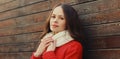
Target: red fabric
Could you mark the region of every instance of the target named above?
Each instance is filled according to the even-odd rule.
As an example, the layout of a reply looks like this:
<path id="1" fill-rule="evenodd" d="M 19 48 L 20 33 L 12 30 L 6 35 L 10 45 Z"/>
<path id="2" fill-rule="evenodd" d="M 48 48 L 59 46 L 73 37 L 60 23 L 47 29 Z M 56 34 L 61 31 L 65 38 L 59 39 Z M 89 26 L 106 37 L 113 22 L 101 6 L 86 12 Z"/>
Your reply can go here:
<path id="1" fill-rule="evenodd" d="M 82 59 L 82 50 L 83 52 L 82 48 L 83 49 L 81 44 L 78 42 L 74 40 L 72 41 L 71 41 L 68 43 L 60 47 L 57 47 L 55 51 L 52 51 L 44 52 L 42 56 L 36 57 L 32 54 L 31 59 Z"/>

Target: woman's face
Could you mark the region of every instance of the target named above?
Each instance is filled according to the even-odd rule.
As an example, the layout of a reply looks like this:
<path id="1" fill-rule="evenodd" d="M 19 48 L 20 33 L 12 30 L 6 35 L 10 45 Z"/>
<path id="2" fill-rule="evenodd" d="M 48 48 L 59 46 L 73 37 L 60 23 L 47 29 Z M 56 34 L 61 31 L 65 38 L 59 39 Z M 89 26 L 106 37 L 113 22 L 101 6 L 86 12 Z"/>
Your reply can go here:
<path id="1" fill-rule="evenodd" d="M 66 22 L 63 11 L 61 7 L 62 6 L 59 6 L 54 9 L 50 19 L 50 27 L 51 31 L 55 33 L 65 30 L 66 25 L 65 27 L 66 23 Z"/>

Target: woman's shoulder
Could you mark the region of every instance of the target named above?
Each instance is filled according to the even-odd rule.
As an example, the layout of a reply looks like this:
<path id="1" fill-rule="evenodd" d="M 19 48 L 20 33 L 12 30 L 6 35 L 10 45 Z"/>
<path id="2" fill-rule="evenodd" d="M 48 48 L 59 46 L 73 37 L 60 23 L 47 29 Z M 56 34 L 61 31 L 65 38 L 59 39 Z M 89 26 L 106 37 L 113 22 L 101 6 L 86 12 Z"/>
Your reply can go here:
<path id="1" fill-rule="evenodd" d="M 64 45 L 66 47 L 71 48 L 75 48 L 73 49 L 77 48 L 76 49 L 82 48 L 82 44 L 79 42 L 75 40 L 73 40 L 69 42 Z"/>
<path id="2" fill-rule="evenodd" d="M 73 40 L 71 41 L 64 46 L 65 48 L 66 46 L 66 52 L 71 53 L 72 52 L 77 53 L 81 53 L 83 49 L 82 44 L 80 42 Z"/>

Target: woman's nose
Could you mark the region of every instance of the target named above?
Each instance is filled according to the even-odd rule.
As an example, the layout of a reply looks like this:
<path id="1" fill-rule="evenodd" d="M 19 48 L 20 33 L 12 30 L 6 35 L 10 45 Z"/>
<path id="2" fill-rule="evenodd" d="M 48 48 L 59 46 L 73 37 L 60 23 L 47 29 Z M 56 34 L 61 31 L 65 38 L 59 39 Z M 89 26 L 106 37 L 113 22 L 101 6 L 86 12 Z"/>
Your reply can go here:
<path id="1" fill-rule="evenodd" d="M 55 17 L 54 22 L 58 22 L 57 17 L 56 19 Z"/>

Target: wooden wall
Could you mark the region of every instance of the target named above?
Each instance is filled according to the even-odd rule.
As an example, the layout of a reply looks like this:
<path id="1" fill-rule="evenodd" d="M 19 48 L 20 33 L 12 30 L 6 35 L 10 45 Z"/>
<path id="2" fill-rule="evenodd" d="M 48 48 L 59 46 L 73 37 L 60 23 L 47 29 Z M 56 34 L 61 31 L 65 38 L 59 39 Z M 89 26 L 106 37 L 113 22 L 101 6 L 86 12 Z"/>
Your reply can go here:
<path id="1" fill-rule="evenodd" d="M 88 46 L 88 59 L 120 59 L 120 8 L 120 0 L 0 0 L 0 59 L 29 59 L 31 55 L 31 54 L 35 49 L 36 44 L 39 40 L 38 38 L 41 33 L 43 28 L 42 28 L 51 8 L 55 3 L 64 2 L 71 4 L 74 8 L 78 11 L 80 19 L 81 19 L 84 26 L 84 28 L 87 34 L 86 36 L 88 39 L 87 38 Z"/>

